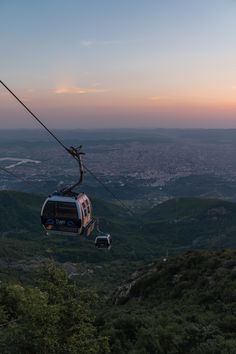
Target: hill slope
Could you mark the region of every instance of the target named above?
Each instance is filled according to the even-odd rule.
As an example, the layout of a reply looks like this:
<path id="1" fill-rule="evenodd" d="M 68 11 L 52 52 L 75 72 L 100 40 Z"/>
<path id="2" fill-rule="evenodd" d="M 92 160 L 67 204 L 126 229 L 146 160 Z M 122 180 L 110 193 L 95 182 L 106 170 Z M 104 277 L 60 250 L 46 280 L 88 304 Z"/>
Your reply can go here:
<path id="1" fill-rule="evenodd" d="M 167 248 L 177 250 L 183 247 L 187 249 L 205 248 L 209 249 L 232 248 L 236 248 L 236 203 L 215 199 L 189 198 L 179 198 L 170 200 L 151 209 L 150 212 L 145 214 L 144 221 L 144 227 L 147 237 L 153 240 L 157 237 L 161 245 Z"/>
<path id="2" fill-rule="evenodd" d="M 212 252 L 195 249 L 221 249 L 227 246 L 232 248 L 235 244 L 236 218 L 236 204 L 219 200 L 205 199 L 185 199 L 171 200 L 150 210 L 147 214 L 137 217 L 128 217 L 118 206 L 99 201 L 94 201 L 94 210 L 101 220 L 101 226 L 112 233 L 114 241 L 111 251 L 96 250 L 92 240 L 84 240 L 79 237 L 45 237 L 39 222 L 39 217 L 42 201 L 41 197 L 24 193 L 0 192 L 0 275 L 1 279 L 34 284 L 36 271 L 45 262 L 52 258 L 63 265 L 68 277 L 81 287 L 91 287 L 99 289 L 101 299 L 108 298 L 113 289 L 133 271 L 140 267 L 133 275 L 114 291 L 107 305 L 101 305 L 99 315 L 94 323 L 99 334 L 108 339 L 112 354 L 175 353 L 188 354 L 234 354 L 236 346 L 235 336 L 236 320 L 236 251 L 230 250 Z M 170 254 L 182 254 L 162 261 L 167 248 Z"/>
<path id="3" fill-rule="evenodd" d="M 195 251 L 177 257 L 171 258 L 166 262 L 158 262 L 143 269 L 133 274 L 131 278 L 116 290 L 111 299 L 110 306 L 100 316 L 99 322 L 102 328 L 101 332 L 109 336 L 112 349 L 112 353 L 151 353 L 212 354 L 235 353 L 236 343 L 235 337 L 236 331 L 236 251 L 209 252 Z"/>
<path id="4" fill-rule="evenodd" d="M 218 249 L 236 247 L 236 204 L 219 200 L 187 198 L 168 201 L 154 208 L 144 215 L 130 216 L 120 207 L 111 203 L 98 200 L 93 200 L 94 215 L 99 217 L 101 230 L 110 232 L 113 237 L 113 245 L 110 251 L 98 250 L 94 247 L 94 235 L 89 239 L 84 239 L 80 237 L 70 237 L 60 236 L 47 238 L 40 224 L 40 211 L 43 200 L 41 196 L 17 192 L 0 191 L 0 253 L 2 266 L 5 273 L 12 270 L 22 274 L 46 259 L 51 258 L 61 263 L 73 263 L 69 269 L 74 269 L 68 274 L 74 274 L 73 277 L 83 284 L 90 285 L 97 284 L 101 289 L 112 283 L 116 284 L 139 266 L 165 256 L 167 250 L 173 255 L 192 249 Z"/>

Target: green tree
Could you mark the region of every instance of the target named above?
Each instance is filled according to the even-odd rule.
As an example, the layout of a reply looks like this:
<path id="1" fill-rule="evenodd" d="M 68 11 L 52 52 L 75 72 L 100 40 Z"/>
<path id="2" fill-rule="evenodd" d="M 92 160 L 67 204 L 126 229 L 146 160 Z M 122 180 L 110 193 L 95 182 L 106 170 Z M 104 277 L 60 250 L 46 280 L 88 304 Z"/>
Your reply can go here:
<path id="1" fill-rule="evenodd" d="M 44 269 L 40 277 L 37 288 L 27 287 L 18 284 L 8 285 L 2 285 L 0 288 L 0 310 L 3 315 L 0 320 L 0 352 L 3 354 L 55 354 L 87 354 L 109 353 L 108 338 L 99 335 L 94 324 L 94 317 L 93 310 L 95 298 L 93 295 L 85 297 L 85 294 L 80 294 L 76 288 L 68 280 L 65 273 L 51 262 Z"/>

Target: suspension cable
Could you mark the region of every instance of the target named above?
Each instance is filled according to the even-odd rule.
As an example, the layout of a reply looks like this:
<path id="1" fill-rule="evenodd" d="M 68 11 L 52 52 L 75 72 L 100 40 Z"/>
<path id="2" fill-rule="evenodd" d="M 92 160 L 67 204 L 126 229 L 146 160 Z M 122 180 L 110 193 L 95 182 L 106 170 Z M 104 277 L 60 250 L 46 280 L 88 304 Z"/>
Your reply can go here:
<path id="1" fill-rule="evenodd" d="M 125 210 L 129 213 L 133 215 L 134 215 L 133 211 L 124 204 L 103 182 L 91 171 L 88 167 L 84 166 L 85 170 L 89 172 L 94 179 L 101 185 L 102 185 L 104 189 L 112 195 L 114 199 L 116 199 L 123 208 Z"/>
<path id="2" fill-rule="evenodd" d="M 20 176 L 13 173 L 7 169 L 6 169 L 2 167 L 0 167 L 0 171 L 1 170 L 10 175 L 16 178 L 17 179 L 22 181 L 23 182 L 28 184 L 29 185 L 33 185 L 32 183 L 21 177 Z"/>
<path id="3" fill-rule="evenodd" d="M 10 90 L 7 85 L 0 80 L 0 82 L 8 91 L 27 111 L 32 115 L 34 119 L 36 119 L 39 124 L 45 129 L 46 129 L 49 134 L 67 151 L 68 153 L 68 149 L 55 135 L 55 134 L 50 131 L 46 126 L 31 110 L 15 95 L 13 91 Z"/>
<path id="4" fill-rule="evenodd" d="M 25 105 L 7 85 L 0 80 L 0 82 L 15 99 L 19 102 L 42 127 L 60 144 L 70 155 L 71 156 L 78 161 L 78 157 L 75 153 L 76 148 L 75 150 L 73 147 L 69 148 L 66 147 L 52 131 L 48 129 L 46 125 Z M 85 170 L 89 172 L 94 179 L 100 184 L 101 184 L 106 191 L 112 195 L 114 199 L 116 199 L 123 208 L 125 210 L 129 212 L 130 214 L 134 215 L 133 211 L 124 204 L 107 186 L 93 173 L 90 169 L 85 166 L 84 165 Z M 9 172 L 10 171 L 6 172 L 9 173 Z"/>

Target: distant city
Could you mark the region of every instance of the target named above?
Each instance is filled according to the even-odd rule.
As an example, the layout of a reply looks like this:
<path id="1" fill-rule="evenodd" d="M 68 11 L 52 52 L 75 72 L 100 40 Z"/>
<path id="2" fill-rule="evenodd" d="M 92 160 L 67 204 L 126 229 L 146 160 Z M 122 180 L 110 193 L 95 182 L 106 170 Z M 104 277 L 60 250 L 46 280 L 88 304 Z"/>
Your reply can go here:
<path id="1" fill-rule="evenodd" d="M 95 175 L 121 198 L 132 204 L 136 201 L 136 204 L 157 204 L 174 196 L 199 196 L 218 197 L 236 200 L 236 130 L 181 130 L 167 129 L 145 130 L 120 129 L 118 130 L 78 131 L 63 131 L 57 132 L 67 146 L 78 146 L 82 143 L 85 154 L 84 162 Z M 44 194 L 74 182 L 78 176 L 78 168 L 74 160 L 54 141 L 43 132 L 39 131 L 10 131 L 0 132 L 0 166 L 20 177 L 19 180 L 1 171 L 0 176 L 0 189 L 14 189 Z M 112 199 L 92 177 L 93 176 L 86 175 L 83 189 L 91 192 L 92 196 L 107 199 Z M 27 180 L 31 185 L 26 184 L 22 179 Z"/>

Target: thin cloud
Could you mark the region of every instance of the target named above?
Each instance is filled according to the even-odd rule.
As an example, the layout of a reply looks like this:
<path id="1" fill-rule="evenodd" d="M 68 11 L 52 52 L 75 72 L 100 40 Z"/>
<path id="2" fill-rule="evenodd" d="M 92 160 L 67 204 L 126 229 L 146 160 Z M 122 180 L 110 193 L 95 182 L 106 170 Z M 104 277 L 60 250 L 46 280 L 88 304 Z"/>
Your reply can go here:
<path id="1" fill-rule="evenodd" d="M 96 40 L 83 40 L 79 43 L 84 47 L 89 48 L 96 46 L 100 46 L 117 45 L 124 45 L 128 44 L 141 42 L 137 40 L 104 40 L 100 41 Z"/>
<path id="2" fill-rule="evenodd" d="M 171 98 L 167 96 L 153 96 L 149 97 L 149 100 L 156 101 L 162 101 L 171 100 Z"/>
<path id="3" fill-rule="evenodd" d="M 80 42 L 81 46 L 89 48 L 93 45 L 93 41 L 87 40 L 83 40 Z"/>
<path id="4" fill-rule="evenodd" d="M 97 88 L 85 88 L 73 86 L 71 87 L 60 87 L 55 90 L 55 93 L 58 94 L 82 94 L 97 93 L 101 93 L 109 91 L 107 89 Z"/>

